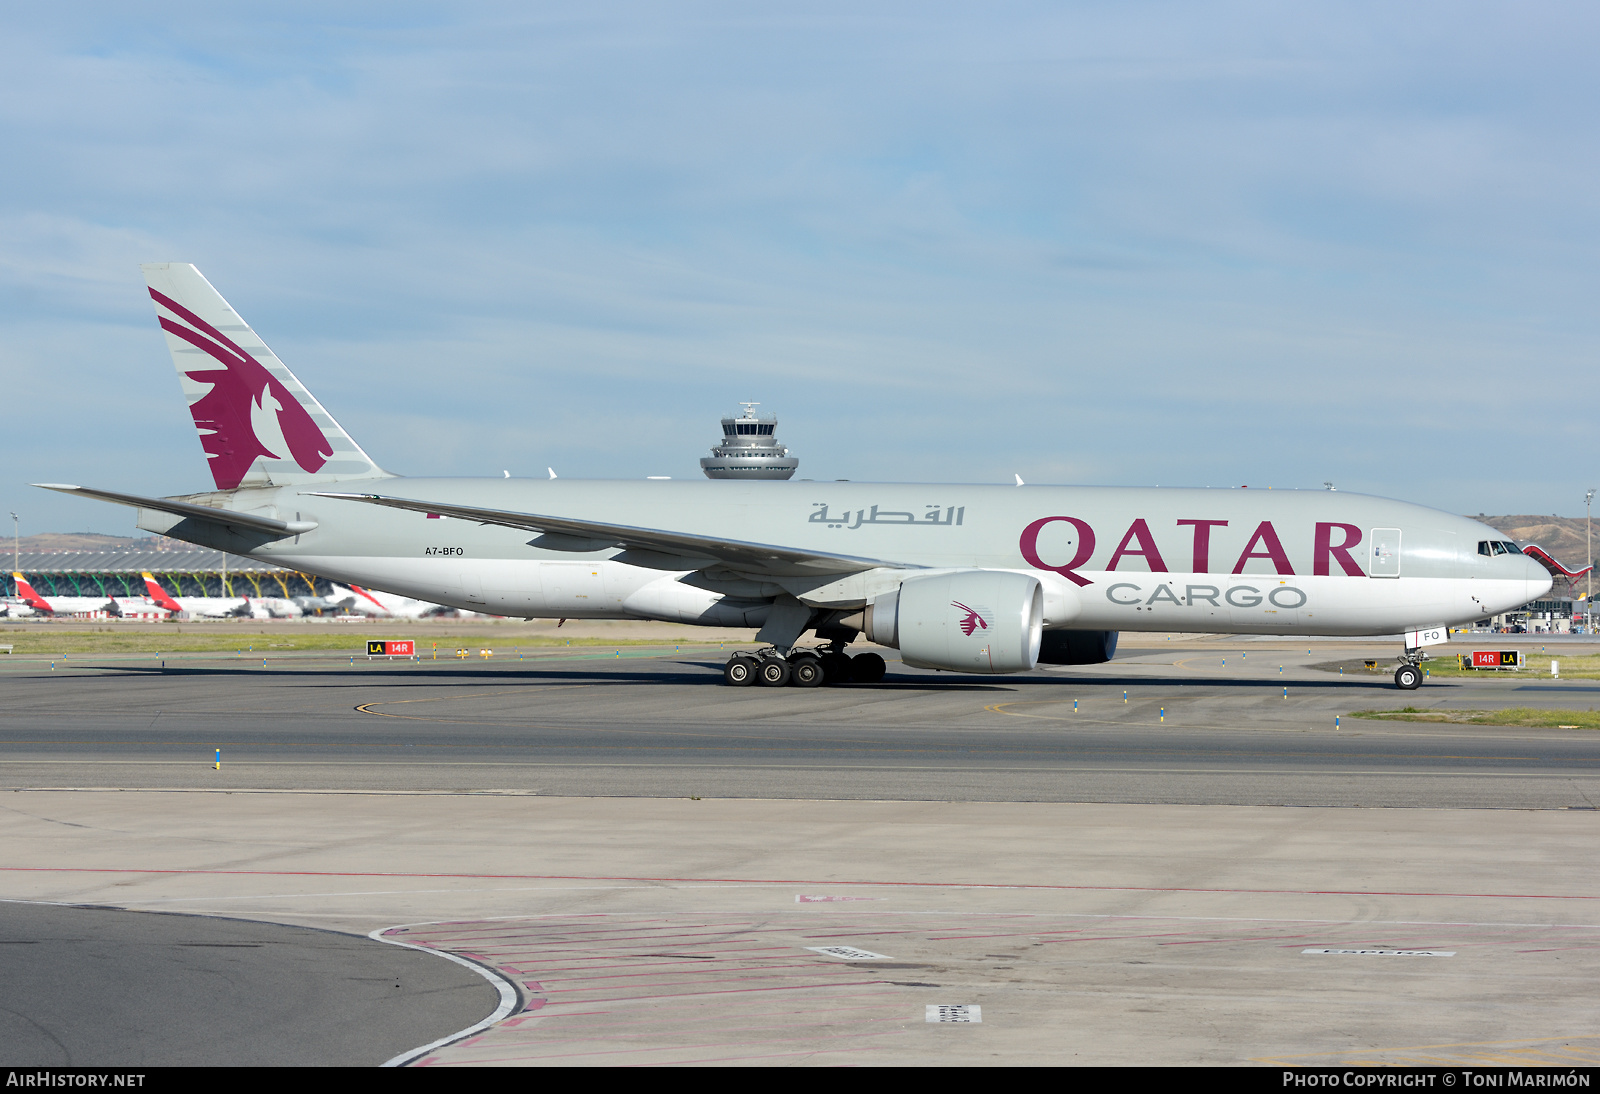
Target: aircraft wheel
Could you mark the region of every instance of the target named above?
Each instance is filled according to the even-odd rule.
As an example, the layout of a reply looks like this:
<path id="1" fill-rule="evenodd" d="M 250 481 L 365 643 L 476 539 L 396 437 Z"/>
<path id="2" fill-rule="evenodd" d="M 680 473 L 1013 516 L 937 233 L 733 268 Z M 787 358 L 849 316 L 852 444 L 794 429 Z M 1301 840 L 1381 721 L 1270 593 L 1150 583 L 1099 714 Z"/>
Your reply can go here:
<path id="1" fill-rule="evenodd" d="M 791 682 L 794 686 L 807 688 L 820 686 L 824 682 L 825 674 L 821 661 L 813 656 L 800 656 L 791 660 Z"/>
<path id="2" fill-rule="evenodd" d="M 886 671 L 886 663 L 882 657 L 874 653 L 863 653 L 855 656 L 851 659 L 852 675 L 855 681 L 863 683 L 877 683 L 883 679 Z"/>
<path id="3" fill-rule="evenodd" d="M 852 665 L 850 656 L 842 653 L 831 652 L 823 655 L 820 661 L 824 671 L 824 681 L 828 686 L 832 686 L 849 683 L 852 679 Z"/>
<path id="4" fill-rule="evenodd" d="M 1404 690 L 1416 690 L 1422 682 L 1422 672 L 1418 667 L 1407 664 L 1401 666 L 1396 670 L 1394 678 L 1397 688 Z"/>
<path id="5" fill-rule="evenodd" d="M 724 670 L 724 679 L 726 684 L 733 686 L 749 686 L 755 683 L 757 664 L 754 659 L 746 656 L 735 656 L 726 663 Z"/>
<path id="6" fill-rule="evenodd" d="M 773 687 L 782 687 L 789 683 L 791 676 L 791 667 L 787 661 L 777 658 L 769 658 L 760 662 L 757 668 L 757 679 L 760 686 Z"/>

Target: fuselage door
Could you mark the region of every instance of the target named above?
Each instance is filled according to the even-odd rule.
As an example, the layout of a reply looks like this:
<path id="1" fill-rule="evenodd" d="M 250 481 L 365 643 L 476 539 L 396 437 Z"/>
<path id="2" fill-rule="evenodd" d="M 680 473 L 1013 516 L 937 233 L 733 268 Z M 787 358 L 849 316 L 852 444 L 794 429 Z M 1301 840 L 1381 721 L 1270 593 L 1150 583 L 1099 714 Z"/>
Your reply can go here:
<path id="1" fill-rule="evenodd" d="M 1370 553 L 1369 576 L 1373 578 L 1396 578 L 1400 576 L 1401 564 L 1401 530 L 1397 528 L 1373 528 L 1370 532 Z"/>

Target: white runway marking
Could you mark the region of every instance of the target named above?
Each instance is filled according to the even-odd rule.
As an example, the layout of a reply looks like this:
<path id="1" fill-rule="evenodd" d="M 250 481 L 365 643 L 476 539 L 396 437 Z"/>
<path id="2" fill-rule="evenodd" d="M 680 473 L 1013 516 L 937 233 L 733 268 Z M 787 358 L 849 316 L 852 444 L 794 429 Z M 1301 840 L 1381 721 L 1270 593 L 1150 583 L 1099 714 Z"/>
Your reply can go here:
<path id="1" fill-rule="evenodd" d="M 498 973 L 478 963 L 443 950 L 395 940 L 384 935 L 403 927 L 379 928 L 368 934 L 374 940 L 443 957 L 475 972 L 491 982 L 499 993 L 499 1003 L 494 1012 L 483 1020 L 455 1033 L 397 1055 L 380 1066 L 398 1068 L 432 1051 L 470 1036 L 475 1033 L 488 1029 L 509 1016 L 516 1009 L 518 994 L 514 985 Z"/>
<path id="2" fill-rule="evenodd" d="M 887 960 L 889 956 L 848 946 L 827 946 L 825 947 L 806 947 L 807 949 L 823 955 L 849 961 L 872 960 Z"/>

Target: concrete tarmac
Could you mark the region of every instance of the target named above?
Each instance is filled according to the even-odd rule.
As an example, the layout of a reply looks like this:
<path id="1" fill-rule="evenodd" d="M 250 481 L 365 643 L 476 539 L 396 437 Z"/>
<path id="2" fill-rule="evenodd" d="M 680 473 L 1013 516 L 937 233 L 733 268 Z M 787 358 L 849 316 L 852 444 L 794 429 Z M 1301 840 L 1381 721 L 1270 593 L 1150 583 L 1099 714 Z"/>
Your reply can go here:
<path id="1" fill-rule="evenodd" d="M 234 916 L 396 937 L 481 960 L 518 983 L 519 1010 L 487 1033 L 430 1054 L 429 1064 L 957 1064 L 1541 1063 L 1567 1066 L 1600 1062 L 1600 876 L 1595 813 L 1559 810 L 1403 810 L 1095 804 L 553 798 L 504 795 L 61 791 L 0 793 L 1 884 L 11 896 Z M 928 1007 L 979 1006 L 981 1023 L 927 1022 Z M 877 955 L 854 960 L 817 951 L 837 945 Z"/>
<path id="2" fill-rule="evenodd" d="M 373 1066 L 420 1045 L 469 1027 L 494 1011 L 499 993 L 482 975 L 429 955 L 335 932 L 223 918 L 0 902 L 0 978 L 5 998 L 0 1007 L 0 1066 Z"/>
<path id="3" fill-rule="evenodd" d="M 669 651 L 559 653 L 528 661 L 368 664 L 328 658 L 188 659 L 167 669 L 127 662 L 0 663 L 0 890 L 10 899 L 193 913 L 402 939 L 483 962 L 517 984 L 518 1012 L 485 1033 L 429 1054 L 435 1064 L 714 1063 L 1593 1063 L 1600 1059 L 1600 879 L 1600 733 L 1352 721 L 1356 709 L 1592 706 L 1600 682 L 1515 678 L 1441 682 L 1400 694 L 1385 675 L 1328 675 L 1311 664 L 1393 653 L 1377 643 L 1278 644 L 1223 639 L 1135 649 L 1108 666 L 994 679 L 892 670 L 885 685 L 836 689 L 730 689 L 717 684 L 719 660 Z M 961 1004 L 980 1008 L 981 1022 L 927 1021 Z"/>
<path id="4" fill-rule="evenodd" d="M 5 707 L 0 713 L 0 786 L 511 791 L 536 794 L 1061 801 L 1411 807 L 1593 808 L 1600 805 L 1600 732 L 1383 722 L 1350 718 L 1352 710 L 1398 708 L 1593 707 L 1600 682 L 1505 678 L 1435 681 L 1410 694 L 1394 689 L 1387 673 L 1334 675 L 1308 666 L 1373 649 L 1359 646 L 1277 649 L 1255 646 L 1141 650 L 1105 666 L 990 678 L 906 670 L 898 665 L 882 685 L 810 689 L 730 688 L 719 684 L 720 655 L 643 651 L 561 653 L 524 661 L 387 663 L 339 658 L 185 661 L 178 667 L 86 662 L 4 664 Z"/>

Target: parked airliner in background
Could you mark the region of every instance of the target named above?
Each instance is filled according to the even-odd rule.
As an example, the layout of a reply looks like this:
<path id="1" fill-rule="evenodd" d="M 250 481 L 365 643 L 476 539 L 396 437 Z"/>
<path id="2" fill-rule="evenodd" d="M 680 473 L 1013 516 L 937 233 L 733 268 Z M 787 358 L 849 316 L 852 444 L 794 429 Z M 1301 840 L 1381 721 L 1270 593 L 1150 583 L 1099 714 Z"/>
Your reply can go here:
<path id="1" fill-rule="evenodd" d="M 328 596 L 322 599 L 319 606 L 370 617 L 414 619 L 456 613 L 455 609 L 432 602 L 353 585 L 346 587 L 330 582 L 331 590 Z M 463 612 L 464 617 L 479 613 Z"/>
<path id="2" fill-rule="evenodd" d="M 26 618 L 41 614 L 45 615 L 29 601 L 31 597 L 22 595 L 19 587 L 19 595 L 0 598 L 0 617 L 11 618 Z M 13 575 L 14 579 L 18 576 L 14 571 Z M 33 597 L 37 597 L 37 593 L 32 593 Z"/>
<path id="3" fill-rule="evenodd" d="M 245 618 L 260 619 L 297 617 L 303 613 L 293 601 L 280 598 L 217 597 L 186 597 L 169 595 L 152 573 L 144 572 L 142 576 L 151 600 L 167 611 L 174 613 L 185 613 L 192 618 Z"/>
<path id="4" fill-rule="evenodd" d="M 102 614 L 111 617 L 165 618 L 169 611 L 147 598 L 102 596 L 92 597 L 53 595 L 47 599 L 38 593 L 21 573 L 13 572 L 13 578 L 16 596 L 7 600 L 6 615 L 14 617 L 24 617 L 28 615 L 56 615 L 65 616 Z"/>
<path id="5" fill-rule="evenodd" d="M 521 617 L 638 618 L 723 627 L 758 626 L 764 651 L 731 657 L 724 674 L 728 683 L 800 684 L 881 678 L 885 663 L 875 654 L 843 654 L 857 635 L 898 650 L 907 665 L 969 673 L 1017 673 L 1044 664 L 1091 664 L 1111 659 L 1119 630 L 1233 632 L 1293 635 L 1406 635 L 1395 683 L 1416 688 L 1423 646 L 1447 640 L 1448 627 L 1520 606 L 1551 589 L 1551 573 L 1483 523 L 1421 506 L 1344 492 L 790 482 L 401 478 L 382 471 L 192 265 L 162 263 L 142 267 L 217 489 L 163 499 L 54 483 L 45 487 L 136 507 L 139 528 L 364 587 L 476 612 Z M 822 646 L 798 645 L 812 631 Z"/>

